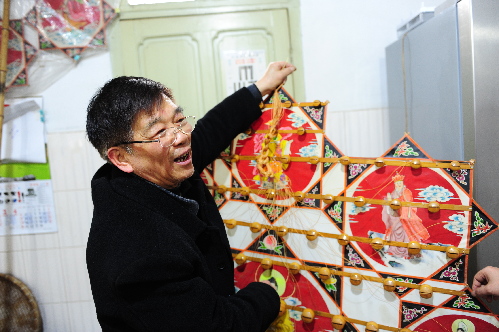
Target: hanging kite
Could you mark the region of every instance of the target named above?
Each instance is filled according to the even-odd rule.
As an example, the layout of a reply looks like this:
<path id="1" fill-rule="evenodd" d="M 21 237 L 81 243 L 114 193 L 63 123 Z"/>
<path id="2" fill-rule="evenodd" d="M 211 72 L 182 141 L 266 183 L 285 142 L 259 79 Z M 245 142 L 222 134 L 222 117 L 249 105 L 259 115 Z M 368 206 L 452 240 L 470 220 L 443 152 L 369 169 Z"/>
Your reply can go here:
<path id="1" fill-rule="evenodd" d="M 10 20 L 9 25 L 9 37 L 7 53 L 7 75 L 5 84 L 6 88 L 13 86 L 23 86 L 28 84 L 28 77 L 27 68 L 29 64 L 33 59 L 37 53 L 37 49 L 27 41 L 24 39 L 24 26 L 21 20 Z M 0 43 L 2 38 L 0 34 Z M 1 25 L 2 20 L 0 20 Z"/>
<path id="2" fill-rule="evenodd" d="M 117 15 L 117 5 L 120 0 L 14 0 L 11 4 L 11 12 L 15 16 L 10 23 L 8 50 L 8 63 L 6 84 L 7 98 L 13 98 L 39 94 L 73 68 L 86 56 L 90 56 L 104 49 L 107 45 L 106 28 Z"/>
<path id="3" fill-rule="evenodd" d="M 115 9 L 105 0 L 36 0 L 35 4 L 26 17 L 27 22 L 33 26 L 39 33 L 39 45 L 41 50 L 46 50 L 59 49 L 76 61 L 80 58 L 81 54 L 85 49 L 106 46 L 106 40 L 105 28 L 112 20 L 116 15 Z"/>
<path id="4" fill-rule="evenodd" d="M 469 249 L 496 229 L 497 225 L 472 198 L 473 161 L 434 161 L 407 134 L 379 159 L 346 157 L 325 135 L 325 116 L 328 102 L 298 103 L 282 88 L 271 98 L 262 105 L 263 114 L 246 133 L 241 133 L 218 159 L 203 172 L 204 179 L 211 190 L 225 223 L 235 262 L 236 287 L 241 288 L 254 281 L 267 282 L 275 287 L 282 299 L 280 315 L 269 330 L 274 331 L 397 331 L 499 331 L 499 320 L 480 300 L 472 296 L 466 282 L 466 269 Z"/>

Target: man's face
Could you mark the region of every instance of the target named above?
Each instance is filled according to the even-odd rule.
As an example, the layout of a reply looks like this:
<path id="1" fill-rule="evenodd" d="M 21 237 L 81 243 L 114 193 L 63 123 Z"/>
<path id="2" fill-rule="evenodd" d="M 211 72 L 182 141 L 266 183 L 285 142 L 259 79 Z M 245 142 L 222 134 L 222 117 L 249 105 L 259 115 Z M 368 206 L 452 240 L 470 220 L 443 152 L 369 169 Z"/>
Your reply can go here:
<path id="1" fill-rule="evenodd" d="M 194 170 L 192 162 L 191 145 L 191 134 L 185 134 L 178 131 L 175 143 L 169 147 L 162 147 L 159 142 L 133 144 L 133 153 L 127 156 L 128 162 L 133 169 L 134 173 L 139 176 L 162 187 L 169 189 L 179 186 L 181 182 L 192 176 Z M 133 140 L 156 140 L 162 131 L 175 125 L 181 121 L 185 116 L 181 113 L 179 108 L 169 99 L 165 97 L 161 107 L 156 111 L 149 115 L 144 112 L 139 113 L 136 118 L 132 127 L 134 134 Z"/>

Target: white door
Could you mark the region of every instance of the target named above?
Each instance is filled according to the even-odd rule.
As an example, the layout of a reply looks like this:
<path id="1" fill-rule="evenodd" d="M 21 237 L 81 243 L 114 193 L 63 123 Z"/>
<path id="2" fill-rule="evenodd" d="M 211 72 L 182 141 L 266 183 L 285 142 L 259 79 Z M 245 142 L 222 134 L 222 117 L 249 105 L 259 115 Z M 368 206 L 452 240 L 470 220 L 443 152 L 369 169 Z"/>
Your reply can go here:
<path id="1" fill-rule="evenodd" d="M 264 63 L 263 68 L 271 61 L 284 60 L 291 61 L 291 48 L 288 9 L 277 9 L 180 16 L 123 20 L 119 21 L 119 42 L 112 47 L 113 61 L 117 59 L 118 67 L 114 68 L 115 74 L 147 77 L 161 82 L 172 89 L 177 103 L 183 106 L 187 114 L 200 116 L 228 95 L 230 81 L 226 78 L 227 51 L 254 52 Z M 250 70 L 242 70 L 240 78 L 249 82 L 258 78 L 263 73 Z M 284 87 L 294 96 L 294 80 L 299 77 L 291 77 Z"/>

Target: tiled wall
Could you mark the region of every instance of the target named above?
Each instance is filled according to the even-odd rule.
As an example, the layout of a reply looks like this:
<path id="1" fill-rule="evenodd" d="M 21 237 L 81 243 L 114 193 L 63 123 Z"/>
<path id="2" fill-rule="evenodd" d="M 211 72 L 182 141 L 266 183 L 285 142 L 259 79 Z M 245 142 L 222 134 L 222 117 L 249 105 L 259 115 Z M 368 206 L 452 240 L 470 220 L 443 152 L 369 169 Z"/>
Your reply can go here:
<path id="1" fill-rule="evenodd" d="M 352 157 L 379 157 L 390 147 L 397 142 L 389 142 L 388 135 L 389 126 L 387 113 L 388 109 L 366 109 L 364 110 L 334 111 L 329 111 L 326 118 L 326 134 L 343 154 Z"/>
<path id="2" fill-rule="evenodd" d="M 103 162 L 85 138 L 84 131 L 48 134 L 48 152 L 51 169 L 58 231 L 54 233 L 31 235 L 17 235 L 0 238 L 0 272 L 10 273 L 25 283 L 32 291 L 39 305 L 42 315 L 45 332 L 89 332 L 101 330 L 96 318 L 85 262 L 85 248 L 92 215 L 92 204 L 90 194 L 90 180 L 93 174 Z"/>

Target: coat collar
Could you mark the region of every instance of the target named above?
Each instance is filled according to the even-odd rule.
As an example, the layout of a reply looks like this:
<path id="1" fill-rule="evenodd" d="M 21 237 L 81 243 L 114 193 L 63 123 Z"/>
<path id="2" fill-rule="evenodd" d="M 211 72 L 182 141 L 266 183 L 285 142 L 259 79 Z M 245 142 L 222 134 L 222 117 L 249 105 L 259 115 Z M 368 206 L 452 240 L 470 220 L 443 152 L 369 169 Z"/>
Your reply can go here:
<path id="1" fill-rule="evenodd" d="M 92 188 L 94 199 L 94 206 L 100 202 L 95 202 L 95 198 L 99 197 L 99 193 L 105 196 L 100 195 L 103 200 L 101 208 L 106 208 L 105 205 L 110 203 L 108 193 L 114 193 L 136 202 L 145 208 L 166 218 L 180 227 L 192 237 L 195 239 L 206 230 L 207 224 L 195 214 L 191 204 L 173 194 L 165 192 L 165 190 L 133 174 L 123 172 L 113 165 L 107 163 L 99 169 L 92 180 Z M 203 190 L 197 187 L 200 185 L 196 179 L 187 179 L 186 181 L 195 183 L 189 192 L 198 192 Z M 196 196 L 191 198 L 199 202 Z"/>

